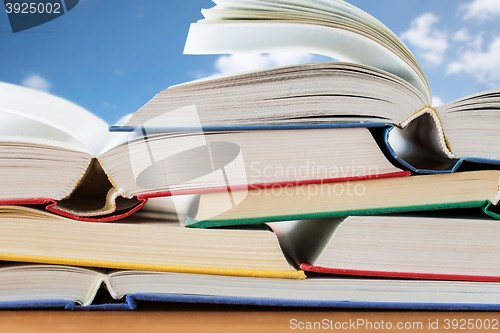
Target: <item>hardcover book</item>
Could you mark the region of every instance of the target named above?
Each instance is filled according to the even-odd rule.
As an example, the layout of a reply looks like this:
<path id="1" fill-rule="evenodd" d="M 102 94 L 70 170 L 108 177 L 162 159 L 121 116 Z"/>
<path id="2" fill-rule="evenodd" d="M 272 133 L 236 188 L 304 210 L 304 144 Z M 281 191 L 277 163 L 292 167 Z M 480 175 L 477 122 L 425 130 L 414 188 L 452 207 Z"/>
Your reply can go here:
<path id="1" fill-rule="evenodd" d="M 490 217 L 500 218 L 496 207 L 500 200 L 499 184 L 500 171 L 488 170 L 413 176 L 409 177 L 363 180 L 330 184 L 317 184 L 249 190 L 245 198 L 237 205 L 220 213 L 215 207 L 223 198 L 222 193 L 206 193 L 200 195 L 198 209 L 187 221 L 188 226 L 199 228 L 303 219 L 322 218 L 341 216 L 378 214 L 443 209 L 479 207 Z"/>
<path id="2" fill-rule="evenodd" d="M 69 102 L 42 92 L 8 84 L 0 83 L 0 182 L 2 186 L 0 203 L 8 205 L 19 204 L 45 204 L 50 211 L 69 217 L 85 221 L 110 221 L 125 217 L 142 207 L 147 198 L 214 191 L 240 190 L 277 185 L 334 182 L 346 179 L 363 179 L 407 176 L 411 174 L 390 163 L 367 128 L 354 128 L 276 131 L 271 129 L 263 131 L 183 132 L 150 133 L 146 136 L 126 133 L 109 133 L 104 122 L 87 111 Z M 189 114 L 191 108 L 180 110 Z"/>
<path id="3" fill-rule="evenodd" d="M 366 279 L 340 278 L 325 276 L 312 276 L 305 280 L 276 279 L 162 272 L 140 271 L 107 271 L 67 266 L 45 265 L 10 264 L 0 267 L 0 308 L 61 307 L 68 309 L 101 309 L 117 310 L 136 309 L 139 301 L 228 304 L 237 305 L 350 308 L 462 310 L 500 310 L 499 296 L 500 292 L 500 285 L 496 283 L 383 279 Z M 106 303 L 93 303 L 98 289 L 105 284 L 110 301 Z"/>

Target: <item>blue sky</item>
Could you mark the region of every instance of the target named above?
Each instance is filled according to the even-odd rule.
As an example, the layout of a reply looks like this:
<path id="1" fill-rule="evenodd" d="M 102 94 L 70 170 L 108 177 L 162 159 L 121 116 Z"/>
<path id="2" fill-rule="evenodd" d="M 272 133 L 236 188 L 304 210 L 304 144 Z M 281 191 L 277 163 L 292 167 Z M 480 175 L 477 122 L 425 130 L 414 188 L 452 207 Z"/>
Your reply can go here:
<path id="1" fill-rule="evenodd" d="M 126 114 L 134 112 L 156 94 L 172 85 L 219 73 L 242 71 L 298 62 L 324 60 L 324 57 L 294 55 L 286 57 L 282 55 L 218 56 L 183 55 L 182 51 L 190 23 L 202 18 L 200 9 L 214 6 L 210 0 L 190 0 L 184 1 L 146 0 L 142 1 L 80 0 L 79 4 L 69 13 L 43 25 L 15 34 L 11 31 L 6 13 L 0 11 L 0 80 L 44 90 L 78 104 L 100 116 L 109 123 L 113 123 Z M 436 103 L 451 101 L 469 94 L 500 87 L 500 0 L 352 0 L 350 2 L 376 17 L 403 39 L 422 66 L 431 84 Z"/>

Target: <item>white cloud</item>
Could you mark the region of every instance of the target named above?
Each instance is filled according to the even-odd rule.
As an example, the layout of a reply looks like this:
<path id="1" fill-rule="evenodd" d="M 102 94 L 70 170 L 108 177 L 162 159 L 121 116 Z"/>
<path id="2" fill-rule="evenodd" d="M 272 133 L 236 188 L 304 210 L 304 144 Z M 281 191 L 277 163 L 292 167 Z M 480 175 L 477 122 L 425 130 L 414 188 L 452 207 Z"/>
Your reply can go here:
<path id="1" fill-rule="evenodd" d="M 464 19 L 466 20 L 473 19 L 477 19 L 481 21 L 495 18 L 496 17 L 500 17 L 500 0 L 475 0 L 470 3 L 461 6 L 464 11 L 465 9 Z"/>
<path id="2" fill-rule="evenodd" d="M 477 50 L 475 51 L 480 52 L 483 48 L 484 41 L 483 37 L 484 33 L 482 32 L 473 40 L 468 44 L 469 48 L 472 49 Z"/>
<path id="3" fill-rule="evenodd" d="M 493 83 L 500 80 L 500 36 L 499 34 L 488 47 L 486 51 L 482 51 L 482 37 L 479 36 L 473 47 L 465 51 L 459 56 L 459 60 L 450 63 L 447 68 L 447 73 L 459 73 L 463 72 L 471 74 L 477 79 L 482 82 L 489 83 Z"/>
<path id="4" fill-rule="evenodd" d="M 471 36 L 467 28 L 462 28 L 462 29 L 456 32 L 453 36 L 453 40 L 457 42 L 465 42 L 471 40 L 472 37 Z"/>
<path id="5" fill-rule="evenodd" d="M 410 29 L 402 33 L 401 38 L 417 48 L 418 53 L 429 62 L 435 64 L 441 64 L 443 60 L 444 54 L 448 47 L 447 32 L 436 29 L 432 26 L 439 21 L 439 17 L 438 17 L 432 13 L 425 13 L 412 21 L 411 24 Z"/>
<path id="6" fill-rule="evenodd" d="M 21 82 L 22 85 L 26 87 L 46 92 L 50 92 L 49 91 L 53 85 L 40 75 L 35 74 L 27 77 Z"/>
<path id="7" fill-rule="evenodd" d="M 433 96 L 432 102 L 432 106 L 435 107 L 441 106 L 441 105 L 445 104 L 443 100 L 439 97 L 435 96 Z"/>
<path id="8" fill-rule="evenodd" d="M 276 67 L 312 62 L 314 59 L 314 55 L 306 53 L 270 53 L 268 54 L 236 54 L 220 56 L 215 63 L 215 67 L 217 71 L 214 75 L 226 75 L 257 70 L 261 70 Z"/>

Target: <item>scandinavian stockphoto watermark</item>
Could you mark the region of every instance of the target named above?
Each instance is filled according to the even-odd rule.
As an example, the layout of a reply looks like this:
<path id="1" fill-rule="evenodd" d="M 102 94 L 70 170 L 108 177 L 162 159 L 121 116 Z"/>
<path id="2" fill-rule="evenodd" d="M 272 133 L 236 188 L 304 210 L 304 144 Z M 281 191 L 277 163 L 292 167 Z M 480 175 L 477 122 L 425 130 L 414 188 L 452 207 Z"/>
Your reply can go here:
<path id="1" fill-rule="evenodd" d="M 71 10 L 78 4 L 79 0 L 4 0 L 5 9 L 13 32 L 14 33 L 26 30 L 43 24 L 53 20 L 67 13 Z"/>
<path id="2" fill-rule="evenodd" d="M 301 196 L 310 200 L 317 196 L 363 196 L 366 190 L 365 185 L 354 180 L 372 177 L 376 177 L 379 173 L 378 166 L 369 166 L 352 164 L 342 165 L 320 165 L 314 161 L 306 160 L 298 165 L 271 165 L 256 161 L 251 162 L 249 166 L 248 181 L 251 190 L 250 195 L 281 196 Z M 273 184 L 270 186 L 260 186 L 263 184 Z M 351 179 L 355 181 L 347 180 Z"/>
<path id="3" fill-rule="evenodd" d="M 361 183 L 357 183 L 349 181 L 332 183 L 325 183 L 322 179 L 317 182 L 309 184 L 286 183 L 284 184 L 274 184 L 264 187 L 256 185 L 250 185 L 250 190 L 249 195 L 254 196 L 269 196 L 267 197 L 285 196 L 290 197 L 295 196 L 299 196 L 303 199 L 312 200 L 316 197 L 321 196 L 328 196 L 332 198 L 344 196 L 353 197 L 360 197 L 365 195 L 366 191 L 366 187 Z"/>
<path id="4" fill-rule="evenodd" d="M 379 174 L 379 168 L 375 165 L 371 166 L 361 165 L 357 165 L 353 162 L 349 165 L 327 165 L 319 164 L 314 161 L 307 160 L 297 165 L 288 165 L 284 166 L 280 165 L 272 165 L 257 161 L 252 161 L 249 166 L 250 171 L 249 178 L 254 180 L 267 179 L 265 180 L 278 179 L 336 179 L 359 178 L 370 176 L 374 176 Z"/>

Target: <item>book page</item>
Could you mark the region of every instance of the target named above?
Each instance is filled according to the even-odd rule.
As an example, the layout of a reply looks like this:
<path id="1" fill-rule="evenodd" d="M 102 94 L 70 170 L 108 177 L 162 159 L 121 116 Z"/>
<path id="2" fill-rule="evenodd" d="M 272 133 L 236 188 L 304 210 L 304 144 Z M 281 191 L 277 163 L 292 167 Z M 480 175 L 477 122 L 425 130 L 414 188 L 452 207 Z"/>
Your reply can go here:
<path id="1" fill-rule="evenodd" d="M 436 109 L 442 122 L 443 129 L 453 154 L 459 158 L 473 159 L 477 162 L 499 164 L 500 158 L 500 137 L 498 134 L 498 130 L 500 123 L 500 89 L 496 89 L 467 96 L 438 107 Z"/>
<path id="2" fill-rule="evenodd" d="M 101 147 L 106 139 L 107 131 L 107 124 L 102 120 L 86 110 L 70 102 L 58 97 L 43 92 L 14 85 L 0 82 L 0 111 L 24 117 L 48 125 L 73 137 L 85 145 L 96 156 L 99 152 Z"/>
<path id="3" fill-rule="evenodd" d="M 382 23 L 372 16 L 360 9 L 344 1 L 332 0 L 327 1 L 321 0 L 276 0 L 258 1 L 252 0 L 213 0 L 213 2 L 217 4 L 216 8 L 234 8 L 234 6 L 241 8 L 268 9 L 273 7 L 282 10 L 291 9 L 306 12 L 327 13 L 340 15 L 354 19 L 360 22 L 365 22 L 377 28 L 382 30 L 388 34 L 397 38 L 395 34 Z"/>
<path id="4" fill-rule="evenodd" d="M 0 111 L 0 142 L 2 145 L 9 144 L 15 144 L 35 146 L 44 146 L 84 152 L 93 155 L 93 152 L 83 143 L 67 133 L 45 123 L 21 115 Z"/>
<path id="5" fill-rule="evenodd" d="M 403 59 L 376 41 L 353 32 L 337 28 L 308 24 L 291 23 L 285 21 L 264 23 L 260 22 L 250 22 L 232 23 L 220 21 L 215 23 L 200 23 L 192 24 L 190 28 L 184 51 L 185 54 L 213 54 L 246 53 L 295 52 L 302 52 L 318 54 L 331 57 L 343 61 L 366 65 L 380 69 L 401 77 L 419 90 L 430 104 L 431 94 L 427 84 L 419 76 Z"/>
<path id="6" fill-rule="evenodd" d="M 0 266 L 0 302 L 20 302 L 31 303 L 55 300 L 58 301 L 73 301 L 85 306 L 91 304 L 99 288 L 103 282 L 107 282 L 108 278 L 104 271 L 95 269 L 70 266 L 54 265 L 29 264 L 13 263 L 2 263 Z"/>

